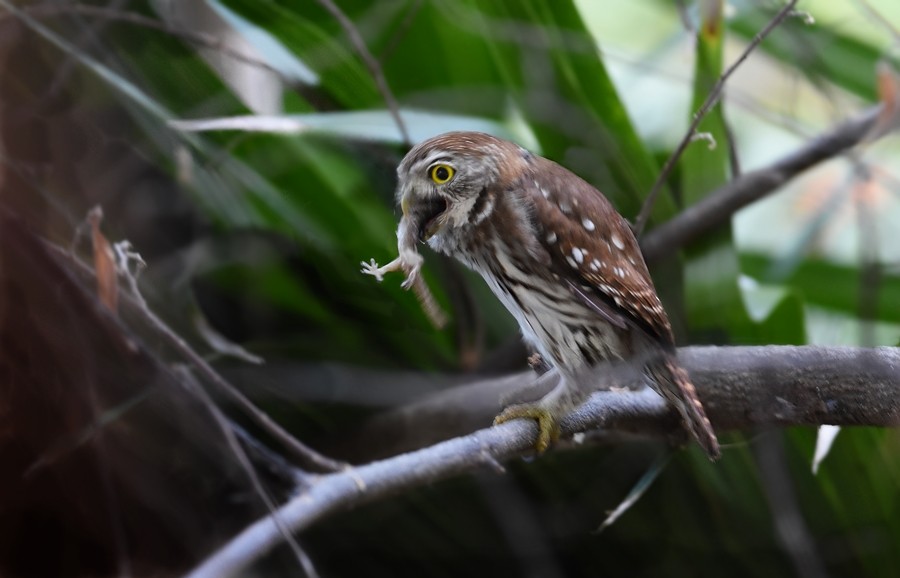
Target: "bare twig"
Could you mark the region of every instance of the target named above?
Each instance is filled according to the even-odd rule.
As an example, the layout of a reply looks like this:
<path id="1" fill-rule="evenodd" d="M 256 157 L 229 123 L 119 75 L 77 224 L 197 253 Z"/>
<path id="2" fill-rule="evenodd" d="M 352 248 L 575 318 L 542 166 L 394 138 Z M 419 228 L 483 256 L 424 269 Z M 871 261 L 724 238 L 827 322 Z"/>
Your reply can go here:
<path id="1" fill-rule="evenodd" d="M 166 324 L 149 308 L 145 307 L 141 311 L 148 322 L 175 347 L 177 351 L 199 370 L 200 374 L 211 383 L 227 398 L 238 406 L 251 419 L 280 443 L 303 464 L 322 471 L 336 471 L 346 468 L 345 464 L 330 459 L 313 450 L 298 440 L 278 424 L 223 378 L 173 330 Z"/>
<path id="2" fill-rule="evenodd" d="M 681 361 L 689 371 L 713 423 L 719 431 L 754 427 L 822 424 L 896 426 L 900 421 L 900 375 L 895 369 L 900 363 L 900 348 L 802 347 L 770 346 L 766 347 L 699 347 L 680 350 Z M 516 420 L 433 445 L 427 448 L 318 478 L 306 491 L 279 508 L 280 521 L 296 533 L 333 514 L 413 488 L 484 467 L 486 454 L 498 462 L 531 452 L 538 431 L 535 423 L 528 420 Z M 634 392 L 599 392 L 560 424 L 564 436 L 599 427 L 640 431 L 666 437 L 682 433 L 675 413 L 650 389 Z M 283 538 L 271 516 L 255 522 L 189 574 L 195 578 L 240 575 L 254 561 L 279 544 Z M 445 408 L 449 400 L 442 398 L 439 403 Z"/>
<path id="3" fill-rule="evenodd" d="M 139 315 L 180 354 L 199 371 L 202 376 L 218 389 L 221 394 L 234 403 L 255 423 L 275 439 L 301 464 L 319 471 L 336 471 L 344 469 L 346 464 L 327 458 L 299 441 L 256 406 L 238 390 L 218 374 L 216 370 L 181 337 L 163 321 L 140 299 L 127 293 L 122 295 L 121 304 L 129 307 L 129 311 Z M 93 276 L 93 271 L 85 264 L 64 249 L 48 242 L 45 246 L 69 259 L 73 263 Z"/>
<path id="4" fill-rule="evenodd" d="M 346 34 L 371 74 L 400 132 L 407 147 L 412 146 L 412 141 L 399 112 L 399 106 L 386 80 L 379 62 L 370 52 L 357 28 L 342 10 L 331 0 L 317 0 L 318 3 L 336 19 Z"/>
<path id="5" fill-rule="evenodd" d="M 692 34 L 695 33 L 695 28 L 693 24 L 689 10 L 685 0 L 676 0 L 676 5 L 682 25 L 685 31 Z"/>
<path id="6" fill-rule="evenodd" d="M 240 443 L 236 434 L 228 420 L 199 383 L 193 377 L 190 373 L 185 371 L 182 382 L 188 385 L 209 410 L 211 415 L 218 426 L 229 447 L 249 479 L 255 491 L 263 502 L 272 520 L 295 556 L 305 575 L 309 578 L 318 578 L 318 574 L 310 558 L 278 516 L 273 500 L 263 485 L 245 450 Z"/>
<path id="7" fill-rule="evenodd" d="M 761 31 L 756 34 L 736 61 L 726 69 L 713 86 L 704 102 L 694 115 L 684 137 L 671 155 L 667 160 L 644 202 L 634 224 L 634 231 L 636 236 L 640 236 L 649 218 L 656 200 L 665 182 L 675 165 L 691 142 L 700 123 L 721 98 L 724 85 L 728 79 L 770 32 L 792 13 L 798 0 L 792 0 L 777 13 Z"/>
<path id="8" fill-rule="evenodd" d="M 768 167 L 745 173 L 706 196 L 703 200 L 683 210 L 674 218 L 650 231 L 642 240 L 641 245 L 645 258 L 649 262 L 666 256 L 677 250 L 691 240 L 709 230 L 730 217 L 739 209 L 773 192 L 779 187 L 805 170 L 820 162 L 834 157 L 864 141 L 879 118 L 881 106 L 876 106 L 845 122 L 805 144 L 801 148 L 777 161 Z"/>

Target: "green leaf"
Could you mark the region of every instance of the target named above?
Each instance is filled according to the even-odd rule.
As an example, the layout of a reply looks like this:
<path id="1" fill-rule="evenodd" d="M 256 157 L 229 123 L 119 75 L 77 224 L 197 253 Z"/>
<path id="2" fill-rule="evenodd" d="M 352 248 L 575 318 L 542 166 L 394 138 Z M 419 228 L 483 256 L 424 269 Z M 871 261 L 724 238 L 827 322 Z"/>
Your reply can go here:
<path id="1" fill-rule="evenodd" d="M 726 222 L 685 249 L 686 302 L 687 316 L 693 337 L 703 342 L 728 342 L 734 339 L 747 339 L 752 322 L 745 312 L 738 286 L 738 263 L 734 252 L 730 222 Z M 687 149 L 681 159 L 681 188 L 685 204 L 690 205 L 704 198 L 728 180 L 728 138 L 722 102 L 718 102 L 698 125 L 697 132 L 709 134 L 715 143 L 712 147 L 705 141 L 694 141 Z M 694 83 L 691 112 L 699 111 L 723 70 L 723 4 L 721 0 L 702 0 L 700 4 L 701 20 L 696 37 Z"/>
<path id="2" fill-rule="evenodd" d="M 293 6 L 283 6 L 271 1 L 261 0 L 229 0 L 225 2 L 210 0 L 212 5 L 222 5 L 224 9 L 237 15 L 278 39 L 283 47 L 293 55 L 318 78 L 318 87 L 333 101 L 327 105 L 350 109 L 383 107 L 384 103 L 369 72 L 357 57 L 352 47 L 346 42 L 337 22 L 314 2 L 307 2 Z"/>
<path id="3" fill-rule="evenodd" d="M 387 110 L 332 112 L 271 116 L 250 115 L 245 116 L 173 121 L 169 124 L 180 131 L 195 132 L 234 130 L 249 132 L 263 132 L 277 134 L 301 134 L 324 135 L 339 138 L 395 144 L 402 144 L 404 140 L 392 114 Z M 504 124 L 488 119 L 453 114 L 425 112 L 403 109 L 398 112 L 409 130 L 410 139 L 415 143 L 448 131 L 463 130 L 484 132 L 510 140 L 518 140 Z"/>
<path id="4" fill-rule="evenodd" d="M 686 248 L 687 263 L 685 267 L 687 319 L 694 339 L 701 342 L 758 344 L 777 343 L 804 343 L 805 335 L 802 303 L 791 292 L 781 291 L 777 297 L 767 294 L 766 313 L 758 309 L 755 318 L 748 314 L 746 303 L 760 300 L 760 288 L 742 290 L 739 286 L 740 266 L 730 219 Z M 714 148 L 703 146 L 706 141 L 701 140 L 689 146 L 682 159 L 681 171 L 683 196 L 687 205 L 695 204 L 727 182 L 730 177 L 729 139 L 723 105 L 720 100 L 699 124 L 697 132 L 709 134 L 715 144 Z M 724 71 L 723 52 L 724 39 L 723 2 L 719 0 L 702 0 L 699 5 L 701 20 L 697 33 L 693 111 L 699 110 Z"/>
<path id="5" fill-rule="evenodd" d="M 793 269 L 783 274 L 771 257 L 756 253 L 742 253 L 740 257 L 741 267 L 747 274 L 763 282 L 777 283 L 791 286 L 801 293 L 806 303 L 856 316 L 859 314 L 861 284 L 859 267 L 809 258 L 799 261 Z M 900 302 L 896 297 L 900 292 L 900 276 L 884 274 L 880 279 L 876 294 L 875 317 L 884 322 L 900 323 Z"/>

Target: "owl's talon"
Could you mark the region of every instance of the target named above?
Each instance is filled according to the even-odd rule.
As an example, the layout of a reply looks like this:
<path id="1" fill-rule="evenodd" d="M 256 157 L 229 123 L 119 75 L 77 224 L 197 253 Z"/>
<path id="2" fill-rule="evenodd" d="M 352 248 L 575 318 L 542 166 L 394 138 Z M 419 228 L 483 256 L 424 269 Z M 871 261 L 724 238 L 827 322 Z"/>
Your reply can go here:
<path id="1" fill-rule="evenodd" d="M 537 453 L 541 454 L 547 450 L 552 443 L 558 441 L 560 434 L 559 424 L 553 414 L 545 408 L 535 404 L 519 404 L 508 407 L 495 418 L 493 424 L 497 425 L 520 418 L 537 420 L 539 433 L 534 446 Z"/>

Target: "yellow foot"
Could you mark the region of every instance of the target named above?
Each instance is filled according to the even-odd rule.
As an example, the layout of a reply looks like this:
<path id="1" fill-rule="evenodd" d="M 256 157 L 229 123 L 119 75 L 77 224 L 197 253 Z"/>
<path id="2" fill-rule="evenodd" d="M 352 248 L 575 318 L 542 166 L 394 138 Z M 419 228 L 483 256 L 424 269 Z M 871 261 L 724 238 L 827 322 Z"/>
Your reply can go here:
<path id="1" fill-rule="evenodd" d="M 494 425 L 498 425 L 505 422 L 520 418 L 533 419 L 538 422 L 539 434 L 535 446 L 537 453 L 543 453 L 549 446 L 553 442 L 557 441 L 560 435 L 559 426 L 555 417 L 547 409 L 535 404 L 521 404 L 508 407 L 494 419 Z"/>

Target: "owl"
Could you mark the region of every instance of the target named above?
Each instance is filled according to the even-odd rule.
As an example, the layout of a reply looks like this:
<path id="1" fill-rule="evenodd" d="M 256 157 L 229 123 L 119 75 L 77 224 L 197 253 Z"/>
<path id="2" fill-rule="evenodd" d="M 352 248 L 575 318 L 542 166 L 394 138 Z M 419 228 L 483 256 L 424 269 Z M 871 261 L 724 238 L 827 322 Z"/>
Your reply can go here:
<path id="1" fill-rule="evenodd" d="M 583 383 L 598 365 L 621 360 L 633 363 L 644 373 L 650 386 L 677 409 L 687 429 L 713 460 L 720 456 L 718 441 L 687 372 L 678 363 L 672 330 L 630 226 L 599 191 L 570 171 L 509 141 L 479 132 L 449 132 L 422 142 L 409 151 L 398 167 L 397 195 L 403 215 L 398 227 L 398 258 L 382 268 L 373 262 L 363 264 L 363 272 L 379 277 L 392 270 L 406 271 L 405 288 L 414 284 L 424 261 L 416 246 L 424 241 L 435 251 L 454 258 L 478 273 L 515 319 L 527 344 L 559 370 L 559 385 L 537 402 L 510 406 L 495 419 L 496 423 L 518 418 L 537 419 L 539 429 L 536 450 L 543 451 L 558 435 L 559 420 L 585 400 L 589 389 Z"/>

